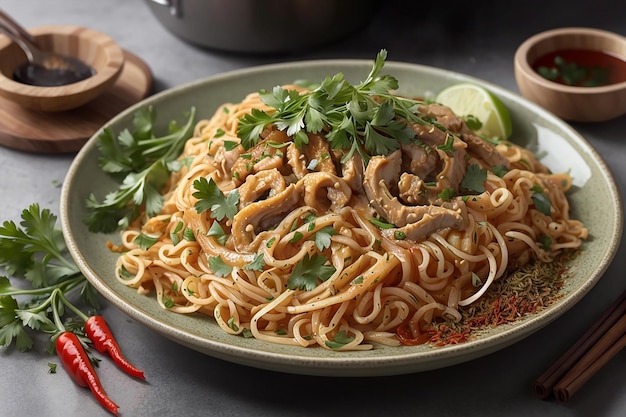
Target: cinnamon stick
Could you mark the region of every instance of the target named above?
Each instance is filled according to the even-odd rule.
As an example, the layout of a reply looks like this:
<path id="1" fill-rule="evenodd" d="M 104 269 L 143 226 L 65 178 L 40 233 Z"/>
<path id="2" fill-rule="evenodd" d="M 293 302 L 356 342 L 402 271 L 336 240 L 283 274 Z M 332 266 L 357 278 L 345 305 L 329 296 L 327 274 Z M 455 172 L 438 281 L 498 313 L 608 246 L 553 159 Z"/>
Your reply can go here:
<path id="1" fill-rule="evenodd" d="M 537 397 L 544 399 L 551 395 L 557 383 L 604 335 L 626 314 L 626 290 L 608 308 L 590 328 L 555 362 L 532 384 L 532 389 Z"/>

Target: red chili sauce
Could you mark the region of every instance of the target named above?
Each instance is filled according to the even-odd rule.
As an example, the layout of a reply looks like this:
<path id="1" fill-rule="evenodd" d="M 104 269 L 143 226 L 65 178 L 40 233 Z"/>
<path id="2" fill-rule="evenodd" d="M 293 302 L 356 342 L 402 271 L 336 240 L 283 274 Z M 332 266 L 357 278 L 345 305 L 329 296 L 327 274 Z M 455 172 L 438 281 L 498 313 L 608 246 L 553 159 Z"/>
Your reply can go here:
<path id="1" fill-rule="evenodd" d="M 608 85 L 626 81 L 626 60 L 611 53 L 591 50 L 565 49 L 553 52 L 545 55 L 536 60 L 532 65 L 533 69 L 546 79 L 566 85 L 589 87 Z"/>

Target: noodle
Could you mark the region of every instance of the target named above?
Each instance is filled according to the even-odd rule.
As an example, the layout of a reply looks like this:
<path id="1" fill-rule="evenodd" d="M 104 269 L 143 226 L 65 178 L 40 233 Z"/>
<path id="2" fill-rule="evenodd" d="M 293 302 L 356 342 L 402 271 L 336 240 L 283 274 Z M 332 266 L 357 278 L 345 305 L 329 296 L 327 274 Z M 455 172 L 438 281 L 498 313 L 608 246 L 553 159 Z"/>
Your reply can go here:
<path id="1" fill-rule="evenodd" d="M 161 307 L 180 314 L 199 313 L 213 317 L 224 332 L 274 343 L 305 347 L 314 345 L 337 350 L 372 349 L 372 342 L 392 346 L 424 342 L 427 329 L 436 322 L 463 320 L 460 308 L 477 302 L 495 282 L 506 279 L 508 273 L 532 262 L 553 262 L 563 251 L 578 249 L 588 232 L 580 222 L 569 218 L 565 193 L 572 183 L 566 174 L 552 174 L 528 150 L 506 142 L 482 150 L 475 135 L 445 107 L 425 104 L 418 111 L 431 116 L 455 133 L 454 152 L 443 151 L 433 142 L 433 132 L 416 125 L 417 141 L 386 156 L 374 156 L 365 164 L 357 154 L 346 160 L 345 153 L 329 147 L 321 135 L 309 134 L 309 143 L 300 149 L 285 132 L 272 126 L 266 127 L 260 143 L 245 150 L 237 134 L 239 118 L 255 110 L 272 111 L 254 92 L 238 103 L 222 105 L 210 119 L 199 121 L 180 158 L 189 162 L 172 175 L 162 212 L 152 218 L 141 217 L 121 234 L 121 252 L 115 269 L 119 281 L 144 293 L 153 290 Z M 210 210 L 198 213 L 198 179 L 212 180 L 225 198 L 235 191 L 239 199 L 234 216 L 215 217 Z M 467 192 L 461 181 L 471 170 L 486 172 L 483 192 Z M 134 240 L 140 233 L 153 237 L 157 243 L 143 250 Z M 452 197 L 442 198 L 441 190 L 454 189 Z M 507 167 L 503 175 L 496 173 L 496 165 Z M 283 89 L 306 91 L 293 85 Z"/>

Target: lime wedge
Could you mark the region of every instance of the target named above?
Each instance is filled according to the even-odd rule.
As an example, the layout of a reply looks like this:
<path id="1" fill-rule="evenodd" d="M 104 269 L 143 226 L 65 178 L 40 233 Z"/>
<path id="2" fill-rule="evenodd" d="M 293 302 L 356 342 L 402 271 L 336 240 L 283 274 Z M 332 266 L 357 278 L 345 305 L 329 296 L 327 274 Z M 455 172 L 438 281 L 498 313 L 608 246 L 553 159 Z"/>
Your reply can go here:
<path id="1" fill-rule="evenodd" d="M 450 108 L 455 114 L 462 117 L 473 116 L 479 120 L 483 125 L 476 132 L 483 134 L 489 137 L 496 137 L 500 139 L 506 139 L 512 134 L 512 128 L 510 114 L 508 110 L 501 100 L 486 89 L 478 85 L 470 83 L 458 83 L 450 86 L 442 90 L 436 97 L 435 101 Z"/>

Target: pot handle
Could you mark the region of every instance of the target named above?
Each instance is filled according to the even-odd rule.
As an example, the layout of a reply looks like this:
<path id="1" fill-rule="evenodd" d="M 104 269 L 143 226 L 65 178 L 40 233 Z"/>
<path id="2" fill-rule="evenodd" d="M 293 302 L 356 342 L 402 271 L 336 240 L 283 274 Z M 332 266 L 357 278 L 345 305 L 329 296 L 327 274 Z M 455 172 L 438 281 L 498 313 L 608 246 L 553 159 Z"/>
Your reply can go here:
<path id="1" fill-rule="evenodd" d="M 162 6 L 169 7 L 171 16 L 180 17 L 182 16 L 182 0 L 148 0 L 150 1 L 157 4 Z"/>

